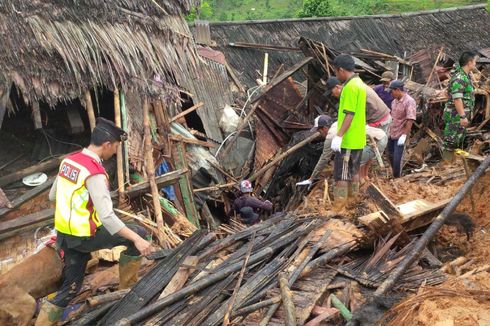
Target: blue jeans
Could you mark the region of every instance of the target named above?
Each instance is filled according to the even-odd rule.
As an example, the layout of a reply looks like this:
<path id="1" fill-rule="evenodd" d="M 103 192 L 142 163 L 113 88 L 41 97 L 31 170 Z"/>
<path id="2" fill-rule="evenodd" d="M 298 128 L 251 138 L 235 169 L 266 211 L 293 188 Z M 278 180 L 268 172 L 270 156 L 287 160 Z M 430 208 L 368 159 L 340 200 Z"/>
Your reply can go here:
<path id="1" fill-rule="evenodd" d="M 401 177 L 402 167 L 403 155 L 404 149 L 404 145 L 400 146 L 397 144 L 398 140 L 399 139 L 395 139 L 389 138 L 387 148 L 389 160 L 392 167 L 393 173 L 394 178 L 398 178 Z"/>

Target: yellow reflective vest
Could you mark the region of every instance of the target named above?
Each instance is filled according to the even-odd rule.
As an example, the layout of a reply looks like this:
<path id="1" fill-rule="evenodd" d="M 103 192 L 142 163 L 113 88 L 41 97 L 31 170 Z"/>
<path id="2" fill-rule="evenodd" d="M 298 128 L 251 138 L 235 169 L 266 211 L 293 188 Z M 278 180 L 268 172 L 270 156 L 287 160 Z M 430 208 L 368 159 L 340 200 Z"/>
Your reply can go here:
<path id="1" fill-rule="evenodd" d="M 57 179 L 55 221 L 55 227 L 57 231 L 62 233 L 80 237 L 89 237 L 94 235 L 98 227 L 102 225 L 86 187 L 86 180 L 90 177 L 97 174 L 103 174 L 107 175 L 103 166 L 93 158 L 87 155 L 82 152 L 78 152 L 67 157 L 61 163 Z"/>

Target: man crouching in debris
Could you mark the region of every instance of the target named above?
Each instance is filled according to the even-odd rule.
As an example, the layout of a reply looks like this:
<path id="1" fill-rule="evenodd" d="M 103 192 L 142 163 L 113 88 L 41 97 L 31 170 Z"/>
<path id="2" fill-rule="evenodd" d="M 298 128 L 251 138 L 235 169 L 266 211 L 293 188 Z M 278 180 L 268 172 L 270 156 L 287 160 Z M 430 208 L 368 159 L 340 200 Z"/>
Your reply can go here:
<path id="1" fill-rule="evenodd" d="M 49 196 L 50 200 L 56 199 L 55 226 L 57 232 L 56 247 L 64 257 L 64 265 L 62 275 L 62 286 L 53 299 L 44 303 L 36 321 L 37 326 L 55 325 L 61 317 L 63 310 L 78 293 L 82 285 L 87 262 L 91 257 L 90 252 L 98 250 L 123 245 L 128 249 L 121 254 L 119 263 L 120 289 L 131 287 L 137 280 L 137 275 L 141 262 L 141 255 L 148 255 L 151 251 L 151 243 L 143 238 L 147 236 L 146 230 L 136 225 L 126 226 L 114 213 L 109 190 L 109 181 L 105 170 L 101 162 L 110 158 L 116 153 L 117 148 L 127 137 L 126 133 L 112 122 L 98 117 L 96 126 L 92 132 L 90 145 L 80 152 L 71 155 L 64 159 L 61 163 L 58 175 L 51 189 Z"/>
<path id="2" fill-rule="evenodd" d="M 393 121 L 390 128 L 388 144 L 388 155 L 393 171 L 393 177 L 397 178 L 401 177 L 402 172 L 403 156 L 406 140 L 411 131 L 413 123 L 416 119 L 416 101 L 404 90 L 404 83 L 400 80 L 396 80 L 391 83 L 389 88 L 394 99 L 392 103 L 392 109 L 391 113 Z"/>
<path id="3" fill-rule="evenodd" d="M 298 182 L 296 186 L 307 186 L 312 185 L 313 181 L 318 180 L 321 173 L 326 167 L 330 161 L 332 154 L 331 143 L 337 132 L 338 124 L 331 119 L 327 114 L 316 117 L 312 131 L 318 131 L 325 139 L 323 151 L 309 179 L 304 181 Z M 366 136 L 375 141 L 377 149 L 381 156 L 387 144 L 388 138 L 387 134 L 380 128 L 376 128 L 366 125 Z M 365 146 L 362 151 L 360 173 L 360 178 L 367 178 L 368 167 L 370 163 L 375 156 L 375 151 L 371 148 L 375 144 L 370 144 Z"/>
<path id="4" fill-rule="evenodd" d="M 336 57 L 333 63 L 337 78 L 344 83 L 340 99 L 338 111 L 338 125 L 336 134 L 331 143 L 331 149 L 335 152 L 334 165 L 334 178 L 336 183 L 334 189 L 334 208 L 338 209 L 342 207 L 346 204 L 349 197 L 356 199 L 359 192 L 359 171 L 361 160 L 362 150 L 366 144 L 366 86 L 356 73 L 354 73 L 355 65 L 354 59 L 348 55 L 341 55 Z"/>
<path id="5" fill-rule="evenodd" d="M 450 78 L 448 86 L 448 91 L 449 99 L 446 105 L 443 116 L 445 124 L 443 135 L 444 146 L 443 153 L 443 160 L 450 162 L 454 159 L 454 149 L 462 148 L 467 126 L 469 123 L 468 116 L 473 108 L 475 103 L 474 89 L 470 73 L 476 67 L 477 54 L 474 52 L 464 52 L 459 59 L 459 64 L 453 72 Z"/>
<path id="6" fill-rule="evenodd" d="M 259 217 L 258 210 L 263 210 L 268 212 L 272 212 L 273 205 L 269 200 L 263 201 L 259 199 L 252 196 L 253 189 L 252 184 L 249 180 L 243 180 L 240 184 L 240 192 L 243 194 L 234 201 L 232 209 L 227 215 L 230 216 L 236 212 L 240 215 L 241 220 L 246 224 L 250 225 L 258 222 Z"/>

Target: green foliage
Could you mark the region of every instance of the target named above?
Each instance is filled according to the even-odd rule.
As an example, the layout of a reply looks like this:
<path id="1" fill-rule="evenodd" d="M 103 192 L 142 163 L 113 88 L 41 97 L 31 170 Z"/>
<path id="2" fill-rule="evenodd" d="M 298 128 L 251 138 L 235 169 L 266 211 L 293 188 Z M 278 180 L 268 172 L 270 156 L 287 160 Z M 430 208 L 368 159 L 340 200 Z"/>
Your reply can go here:
<path id="1" fill-rule="evenodd" d="M 388 14 L 415 11 L 446 8 L 480 3 L 484 3 L 484 0 L 201 0 L 201 4 L 199 8 L 194 8 L 186 20 L 192 21 L 198 18 L 213 21 L 224 21 L 274 19 L 304 17 L 341 16 L 351 16 L 381 14 Z M 490 0 L 486 0 L 489 2 L 490 9 Z"/>

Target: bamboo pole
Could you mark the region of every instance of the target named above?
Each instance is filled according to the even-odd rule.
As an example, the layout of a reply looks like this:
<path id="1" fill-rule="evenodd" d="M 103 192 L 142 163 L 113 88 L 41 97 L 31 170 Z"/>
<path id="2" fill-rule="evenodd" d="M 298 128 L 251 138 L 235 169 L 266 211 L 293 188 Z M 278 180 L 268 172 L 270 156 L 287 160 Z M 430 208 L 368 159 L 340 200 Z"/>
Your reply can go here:
<path id="1" fill-rule="evenodd" d="M 127 131 L 128 129 L 128 117 L 127 113 L 126 100 L 124 91 L 120 91 L 120 100 L 121 114 L 122 126 L 123 130 Z M 122 147 L 123 145 L 123 157 L 124 165 L 125 179 L 128 183 L 130 179 L 129 174 L 129 153 L 128 144 L 127 142 L 123 142 Z"/>
<path id="2" fill-rule="evenodd" d="M 88 298 L 87 300 L 88 304 L 92 307 L 121 299 L 123 297 L 131 290 L 129 289 L 123 289 L 125 290 L 120 290 Z"/>
<path id="3" fill-rule="evenodd" d="M 148 178 L 150 185 L 156 220 L 159 231 L 163 229 L 163 217 L 160 203 L 159 198 L 159 194 L 155 179 L 155 170 L 153 158 L 153 150 L 151 134 L 149 116 L 149 104 L 148 100 L 145 96 L 143 106 L 143 119 L 145 138 L 145 165 Z"/>
<path id="4" fill-rule="evenodd" d="M 246 270 L 251 253 L 252 250 L 255 242 L 255 232 L 254 232 L 250 241 L 246 256 L 244 260 L 242 268 L 240 272 L 239 277 L 236 284 L 232 295 L 229 301 L 226 313 L 225 313 L 222 326 L 226 326 L 230 324 L 230 320 L 229 319 L 239 290 L 243 279 L 244 274 Z"/>
<path id="5" fill-rule="evenodd" d="M 279 162 L 284 158 L 295 152 L 297 150 L 301 148 L 305 145 L 314 140 L 320 136 L 319 132 L 314 133 L 314 134 L 295 145 L 289 149 L 285 152 L 278 156 L 269 163 L 262 168 L 251 176 L 248 180 L 253 181 L 266 172 L 273 166 Z"/>
<path id="6" fill-rule="evenodd" d="M 292 298 L 293 295 L 289 287 L 288 281 L 285 274 L 281 273 L 279 276 L 279 281 L 281 296 L 283 304 L 285 311 L 285 322 L 287 326 L 296 326 L 297 324 L 296 320 L 296 316 L 294 304 Z"/>
<path id="7" fill-rule="evenodd" d="M 94 111 L 93 104 L 91 96 L 90 90 L 87 90 L 84 95 L 85 105 L 89 121 L 90 127 L 90 129 L 92 132 L 96 125 L 96 120 Z"/>
<path id="8" fill-rule="evenodd" d="M 121 207 L 125 201 L 124 196 L 124 175 L 123 158 L 122 145 L 117 147 L 117 176 L 118 188 L 117 188 L 119 196 L 119 206 Z M 116 88 L 114 91 L 114 115 L 115 125 L 120 128 L 122 127 L 121 120 L 121 110 L 120 105 L 119 90 Z"/>

